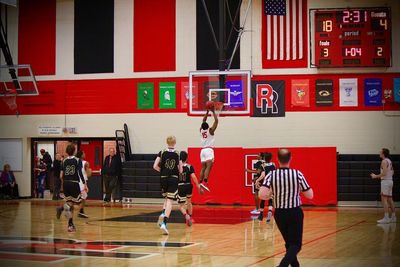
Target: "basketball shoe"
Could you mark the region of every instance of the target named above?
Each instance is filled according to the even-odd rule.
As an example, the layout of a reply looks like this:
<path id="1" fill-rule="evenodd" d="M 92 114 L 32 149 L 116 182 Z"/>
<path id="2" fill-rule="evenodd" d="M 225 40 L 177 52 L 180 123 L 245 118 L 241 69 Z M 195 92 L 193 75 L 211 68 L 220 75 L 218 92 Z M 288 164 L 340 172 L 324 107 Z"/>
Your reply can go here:
<path id="1" fill-rule="evenodd" d="M 200 186 L 201 188 L 202 189 L 207 191 L 210 192 L 209 185 L 208 187 L 208 182 L 203 182 L 205 181 L 201 182 Z"/>
<path id="2" fill-rule="evenodd" d="M 272 216 L 272 212 L 270 209 L 267 214 L 266 221 L 268 224 L 271 220 Z"/>
<path id="3" fill-rule="evenodd" d="M 76 232 L 76 229 L 74 225 L 72 224 L 68 226 L 68 232 L 73 233 L 71 232 Z"/>
<path id="4" fill-rule="evenodd" d="M 384 219 L 377 220 L 377 223 L 380 224 L 386 224 L 391 222 L 391 219 L 387 217 L 382 218 Z"/>
<path id="5" fill-rule="evenodd" d="M 161 229 L 164 235 L 168 235 L 169 233 L 169 232 L 165 223 L 163 223 L 165 222 L 161 223 L 160 229 Z"/>
<path id="6" fill-rule="evenodd" d="M 188 226 L 192 226 L 192 222 L 191 217 L 189 214 L 186 214 L 185 217 L 186 225 Z"/>

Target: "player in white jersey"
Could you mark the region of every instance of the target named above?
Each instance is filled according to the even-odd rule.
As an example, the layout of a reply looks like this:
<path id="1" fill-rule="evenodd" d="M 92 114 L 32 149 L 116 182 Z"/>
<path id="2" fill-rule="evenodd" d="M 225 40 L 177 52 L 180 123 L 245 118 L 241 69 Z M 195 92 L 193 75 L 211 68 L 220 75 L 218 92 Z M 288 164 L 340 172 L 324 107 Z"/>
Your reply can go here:
<path id="1" fill-rule="evenodd" d="M 88 194 L 87 194 L 89 190 L 87 184 L 88 179 L 91 175 L 91 170 L 89 164 L 85 159 L 85 153 L 82 151 L 78 151 L 76 155 L 77 157 L 78 158 L 82 160 L 82 173 L 85 180 L 86 185 L 86 189 L 83 183 L 79 183 L 81 190 L 81 196 L 82 200 L 80 204 L 80 209 L 78 215 L 78 217 L 85 218 L 90 218 L 85 214 L 84 209 L 85 201 L 86 201 Z"/>
<path id="2" fill-rule="evenodd" d="M 389 149 L 383 148 L 380 153 L 381 160 L 380 174 L 371 173 L 371 178 L 376 179 L 381 179 L 381 199 L 384 210 L 384 218 L 377 221 L 379 224 L 388 223 L 395 223 L 396 221 L 395 206 L 392 198 L 393 180 L 394 169 L 391 160 L 387 157 L 389 157 L 390 153 Z M 389 212 L 391 212 L 391 217 L 389 217 Z"/>
<path id="3" fill-rule="evenodd" d="M 210 128 L 207 122 L 206 123 L 210 110 L 207 110 L 202 122 L 200 130 L 201 141 L 202 149 L 200 153 L 201 162 L 202 168 L 200 174 L 200 183 L 201 191 L 205 190 L 209 192 L 208 182 L 208 178 L 214 162 L 214 153 L 215 131 L 218 125 L 218 118 L 216 114 L 214 109 L 211 110 L 214 119 L 214 123 Z"/>

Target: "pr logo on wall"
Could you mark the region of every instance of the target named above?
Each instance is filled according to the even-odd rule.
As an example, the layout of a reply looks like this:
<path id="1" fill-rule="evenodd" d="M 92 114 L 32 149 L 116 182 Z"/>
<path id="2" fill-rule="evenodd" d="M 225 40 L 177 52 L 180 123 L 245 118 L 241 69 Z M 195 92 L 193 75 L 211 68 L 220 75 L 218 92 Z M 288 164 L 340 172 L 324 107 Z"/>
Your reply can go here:
<path id="1" fill-rule="evenodd" d="M 251 93 L 253 101 L 253 111 L 251 117 L 285 117 L 285 81 L 281 80 L 275 80 L 273 81 L 252 81 L 252 91 Z"/>
<path id="2" fill-rule="evenodd" d="M 374 79 L 370 78 L 372 79 L 365 79 L 364 84 L 364 92 L 365 106 L 381 106 L 382 104 L 382 80 L 380 79 Z"/>
<path id="3" fill-rule="evenodd" d="M 256 154 L 248 154 L 246 155 L 245 156 L 245 169 L 252 170 L 254 170 L 257 162 L 258 161 L 258 155 Z M 248 171 L 245 172 L 244 183 L 245 187 L 251 187 L 252 189 L 253 194 L 254 192 L 253 181 L 255 180 L 256 174 L 257 173 L 246 172 Z"/>

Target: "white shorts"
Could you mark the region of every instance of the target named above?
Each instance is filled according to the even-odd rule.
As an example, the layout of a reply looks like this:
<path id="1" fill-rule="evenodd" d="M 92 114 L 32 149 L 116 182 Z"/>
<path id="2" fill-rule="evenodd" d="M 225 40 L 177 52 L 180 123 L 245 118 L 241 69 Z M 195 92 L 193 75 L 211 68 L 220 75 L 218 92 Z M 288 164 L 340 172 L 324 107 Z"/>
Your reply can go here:
<path id="1" fill-rule="evenodd" d="M 211 148 L 203 148 L 201 151 L 200 155 L 201 161 L 202 162 L 210 161 L 214 161 L 214 150 Z"/>
<path id="2" fill-rule="evenodd" d="M 381 180 L 381 195 L 383 196 L 392 197 L 393 181 L 394 180 Z"/>

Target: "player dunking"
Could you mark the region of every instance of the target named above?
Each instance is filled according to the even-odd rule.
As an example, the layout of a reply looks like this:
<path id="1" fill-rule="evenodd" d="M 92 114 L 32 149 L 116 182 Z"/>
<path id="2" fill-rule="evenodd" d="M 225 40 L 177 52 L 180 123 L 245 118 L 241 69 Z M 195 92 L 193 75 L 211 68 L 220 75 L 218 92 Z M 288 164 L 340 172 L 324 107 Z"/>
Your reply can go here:
<path id="1" fill-rule="evenodd" d="M 82 171 L 83 166 L 81 160 L 74 156 L 75 151 L 75 147 L 73 144 L 69 144 L 66 149 L 68 156 L 63 162 L 61 173 L 62 183 L 63 183 L 64 197 L 65 203 L 63 207 L 57 208 L 57 218 L 59 219 L 63 211 L 65 212 L 65 216 L 68 220 L 68 232 L 75 232 L 76 229 L 73 223 L 73 211 L 74 205 L 79 205 L 81 201 L 81 189 L 79 184 L 81 181 L 84 185 L 84 190 L 87 190 L 86 183 Z"/>
<path id="2" fill-rule="evenodd" d="M 200 155 L 202 168 L 200 174 L 200 188 L 210 192 L 208 185 L 208 178 L 214 162 L 214 150 L 213 150 L 215 139 L 215 132 L 218 125 L 218 117 L 216 114 L 214 109 L 211 109 L 214 120 L 213 124 L 210 128 L 207 122 L 206 123 L 210 110 L 207 110 L 206 114 L 204 115 L 200 130 L 202 150 L 201 149 Z"/>
<path id="3" fill-rule="evenodd" d="M 171 213 L 173 200 L 175 200 L 178 192 L 178 188 L 179 176 L 182 171 L 182 163 L 180 159 L 179 152 L 175 149 L 176 141 L 175 136 L 168 136 L 166 140 L 168 148 L 159 152 L 157 157 L 153 165 L 153 167 L 156 171 L 160 172 L 161 177 L 160 179 L 162 195 L 165 197 L 162 214 L 159 217 L 159 224 L 160 228 L 164 234 L 168 235 L 167 223 Z"/>

